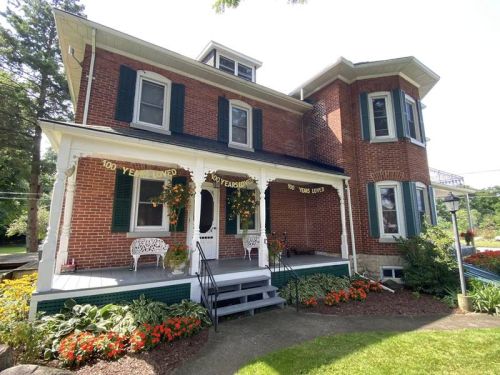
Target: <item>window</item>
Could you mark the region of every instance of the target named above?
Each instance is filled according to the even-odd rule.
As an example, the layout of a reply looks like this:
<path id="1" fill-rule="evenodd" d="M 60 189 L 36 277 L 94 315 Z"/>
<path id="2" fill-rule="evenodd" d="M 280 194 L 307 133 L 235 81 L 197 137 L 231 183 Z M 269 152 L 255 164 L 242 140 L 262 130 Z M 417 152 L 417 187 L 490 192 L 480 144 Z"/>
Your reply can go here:
<path id="1" fill-rule="evenodd" d="M 382 266 L 381 269 L 381 280 L 383 281 L 389 279 L 391 279 L 400 283 L 403 277 L 403 268 L 399 266 Z"/>
<path id="2" fill-rule="evenodd" d="M 142 71 L 138 71 L 135 100 L 134 114 L 132 126 L 138 128 L 160 132 L 168 133 L 169 129 L 170 94 L 171 82 L 163 76 L 152 72 Z"/>
<path id="3" fill-rule="evenodd" d="M 259 208 L 259 203 L 257 203 L 254 214 L 252 216 L 249 222 L 248 228 L 248 232 L 251 233 L 257 233 L 260 231 Z M 240 216 L 238 214 L 237 218 L 237 222 L 238 234 L 242 234 L 244 230 L 244 229 L 240 220 Z M 250 188 L 250 190 L 255 190 L 255 188 Z"/>
<path id="4" fill-rule="evenodd" d="M 405 234 L 403 219 L 401 190 L 398 182 L 382 182 L 377 184 L 377 193 L 380 234 L 380 238 L 387 238 L 391 239 L 395 236 L 404 236 Z"/>
<path id="5" fill-rule="evenodd" d="M 163 204 L 159 204 L 154 207 L 150 200 L 151 198 L 159 196 L 162 191 L 165 180 L 139 178 L 135 178 L 134 183 L 133 202 L 132 200 L 131 231 L 133 232 L 152 231 L 168 231 L 167 209 Z"/>
<path id="6" fill-rule="evenodd" d="M 413 139 L 418 142 L 423 142 L 420 132 L 419 124 L 418 119 L 416 102 L 410 96 L 406 95 L 405 100 L 405 110 L 410 136 Z"/>
<path id="7" fill-rule="evenodd" d="M 245 80 L 253 82 L 254 80 L 254 68 L 219 54 L 217 56 L 217 64 L 216 66 L 218 69 L 230 74 L 235 75 Z"/>
<path id="8" fill-rule="evenodd" d="M 375 93 L 368 94 L 369 115 L 371 138 L 373 140 L 391 140 L 395 139 L 394 118 L 392 108 L 392 100 L 389 92 L 379 92 Z"/>
<path id="9" fill-rule="evenodd" d="M 252 133 L 251 129 L 252 119 L 252 108 L 245 103 L 237 100 L 231 100 L 230 103 L 229 126 L 230 126 L 229 133 L 229 145 L 234 147 L 247 149 L 252 148 Z"/>
<path id="10" fill-rule="evenodd" d="M 417 183 L 416 191 L 417 199 L 417 210 L 419 217 L 421 225 L 423 225 L 428 217 L 430 221 L 430 211 L 427 198 L 427 190 L 425 185 L 420 183 Z"/>

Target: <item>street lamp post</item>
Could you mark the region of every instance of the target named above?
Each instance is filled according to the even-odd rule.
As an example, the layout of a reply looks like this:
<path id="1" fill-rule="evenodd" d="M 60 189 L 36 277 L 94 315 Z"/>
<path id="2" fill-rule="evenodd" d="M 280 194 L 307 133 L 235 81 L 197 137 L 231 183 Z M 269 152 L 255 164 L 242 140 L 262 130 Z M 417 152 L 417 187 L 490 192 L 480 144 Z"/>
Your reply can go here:
<path id="1" fill-rule="evenodd" d="M 444 202 L 448 211 L 451 213 L 452 218 L 452 222 L 454 234 L 457 259 L 458 264 L 460 281 L 461 291 L 461 295 L 462 296 L 458 295 L 459 306 L 466 311 L 471 311 L 470 299 L 466 297 L 466 286 L 463 267 L 463 263 L 461 247 L 456 216 L 456 212 L 459 208 L 460 199 L 452 193 L 450 191 L 449 195 L 444 198 Z"/>

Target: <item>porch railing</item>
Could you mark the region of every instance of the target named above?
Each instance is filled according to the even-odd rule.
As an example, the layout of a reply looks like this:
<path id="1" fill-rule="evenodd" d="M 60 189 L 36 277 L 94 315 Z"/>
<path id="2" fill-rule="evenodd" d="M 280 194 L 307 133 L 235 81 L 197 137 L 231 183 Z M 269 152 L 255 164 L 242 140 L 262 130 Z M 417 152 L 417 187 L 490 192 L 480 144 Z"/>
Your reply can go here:
<path id="1" fill-rule="evenodd" d="M 287 264 L 284 260 L 282 255 L 275 257 L 273 264 L 268 265 L 267 267 L 271 272 L 272 276 L 274 274 L 277 279 L 280 280 L 281 287 L 286 282 L 290 283 L 291 282 L 294 284 L 295 302 L 296 311 L 299 312 L 299 296 L 298 289 L 300 281 L 299 277 L 293 268 Z M 289 293 L 288 300 L 293 301 L 292 296 L 292 288 L 289 288 Z M 286 278 L 285 282 L 282 281 Z"/>
<path id="2" fill-rule="evenodd" d="M 218 295 L 219 291 L 208 261 L 199 242 L 195 243 L 200 255 L 199 273 L 198 271 L 196 275 L 200 284 L 201 292 L 201 302 L 207 309 L 216 332 L 218 327 L 217 304 Z"/>

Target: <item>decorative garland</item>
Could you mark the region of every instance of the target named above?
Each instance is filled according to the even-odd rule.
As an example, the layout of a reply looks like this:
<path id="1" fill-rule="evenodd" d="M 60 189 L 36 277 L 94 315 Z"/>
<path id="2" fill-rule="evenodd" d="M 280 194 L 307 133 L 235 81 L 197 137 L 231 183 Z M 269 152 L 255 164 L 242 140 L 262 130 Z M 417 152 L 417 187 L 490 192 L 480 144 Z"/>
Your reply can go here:
<path id="1" fill-rule="evenodd" d="M 307 194 L 316 194 L 325 192 L 325 187 L 323 186 L 315 188 L 312 188 L 298 187 L 292 184 L 288 184 L 288 189 L 294 191 L 297 189 L 300 193 Z"/>
<path id="2" fill-rule="evenodd" d="M 227 180 L 219 176 L 214 173 L 211 173 L 211 177 L 214 182 L 218 183 L 222 186 L 227 187 L 241 189 L 246 187 L 249 185 L 254 184 L 254 180 L 251 178 L 241 181 L 233 181 Z"/>
<path id="3" fill-rule="evenodd" d="M 116 163 L 105 160 L 101 162 L 106 169 L 111 170 L 122 169 L 124 174 L 126 174 L 132 177 L 153 178 L 164 178 L 177 175 L 177 169 L 159 170 L 140 170 L 132 168 L 118 166 Z"/>

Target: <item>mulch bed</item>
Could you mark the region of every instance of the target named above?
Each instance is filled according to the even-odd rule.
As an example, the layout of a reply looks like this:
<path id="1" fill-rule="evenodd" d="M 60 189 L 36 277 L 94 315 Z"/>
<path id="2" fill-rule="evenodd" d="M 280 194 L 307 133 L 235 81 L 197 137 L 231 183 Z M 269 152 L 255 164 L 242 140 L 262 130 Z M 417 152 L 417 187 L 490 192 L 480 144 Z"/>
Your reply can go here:
<path id="1" fill-rule="evenodd" d="M 379 293 L 369 292 L 364 302 L 351 301 L 334 306 L 325 306 L 321 300 L 316 307 L 308 308 L 302 307 L 303 311 L 325 314 L 346 316 L 351 315 L 376 315 L 393 316 L 397 315 L 408 316 L 423 315 L 444 314 L 453 314 L 458 312 L 458 310 L 449 308 L 446 304 L 430 295 L 421 294 L 417 298 L 410 290 L 400 289 L 393 293 L 385 291 Z"/>
<path id="2" fill-rule="evenodd" d="M 114 374 L 155 375 L 170 374 L 185 361 L 196 355 L 201 348 L 205 345 L 208 339 L 208 328 L 196 335 L 188 338 L 181 339 L 172 343 L 162 343 L 157 347 L 151 351 L 137 354 L 129 354 L 115 361 L 103 361 L 99 360 L 94 363 L 84 366 L 74 372 L 79 375 L 105 375 Z"/>

